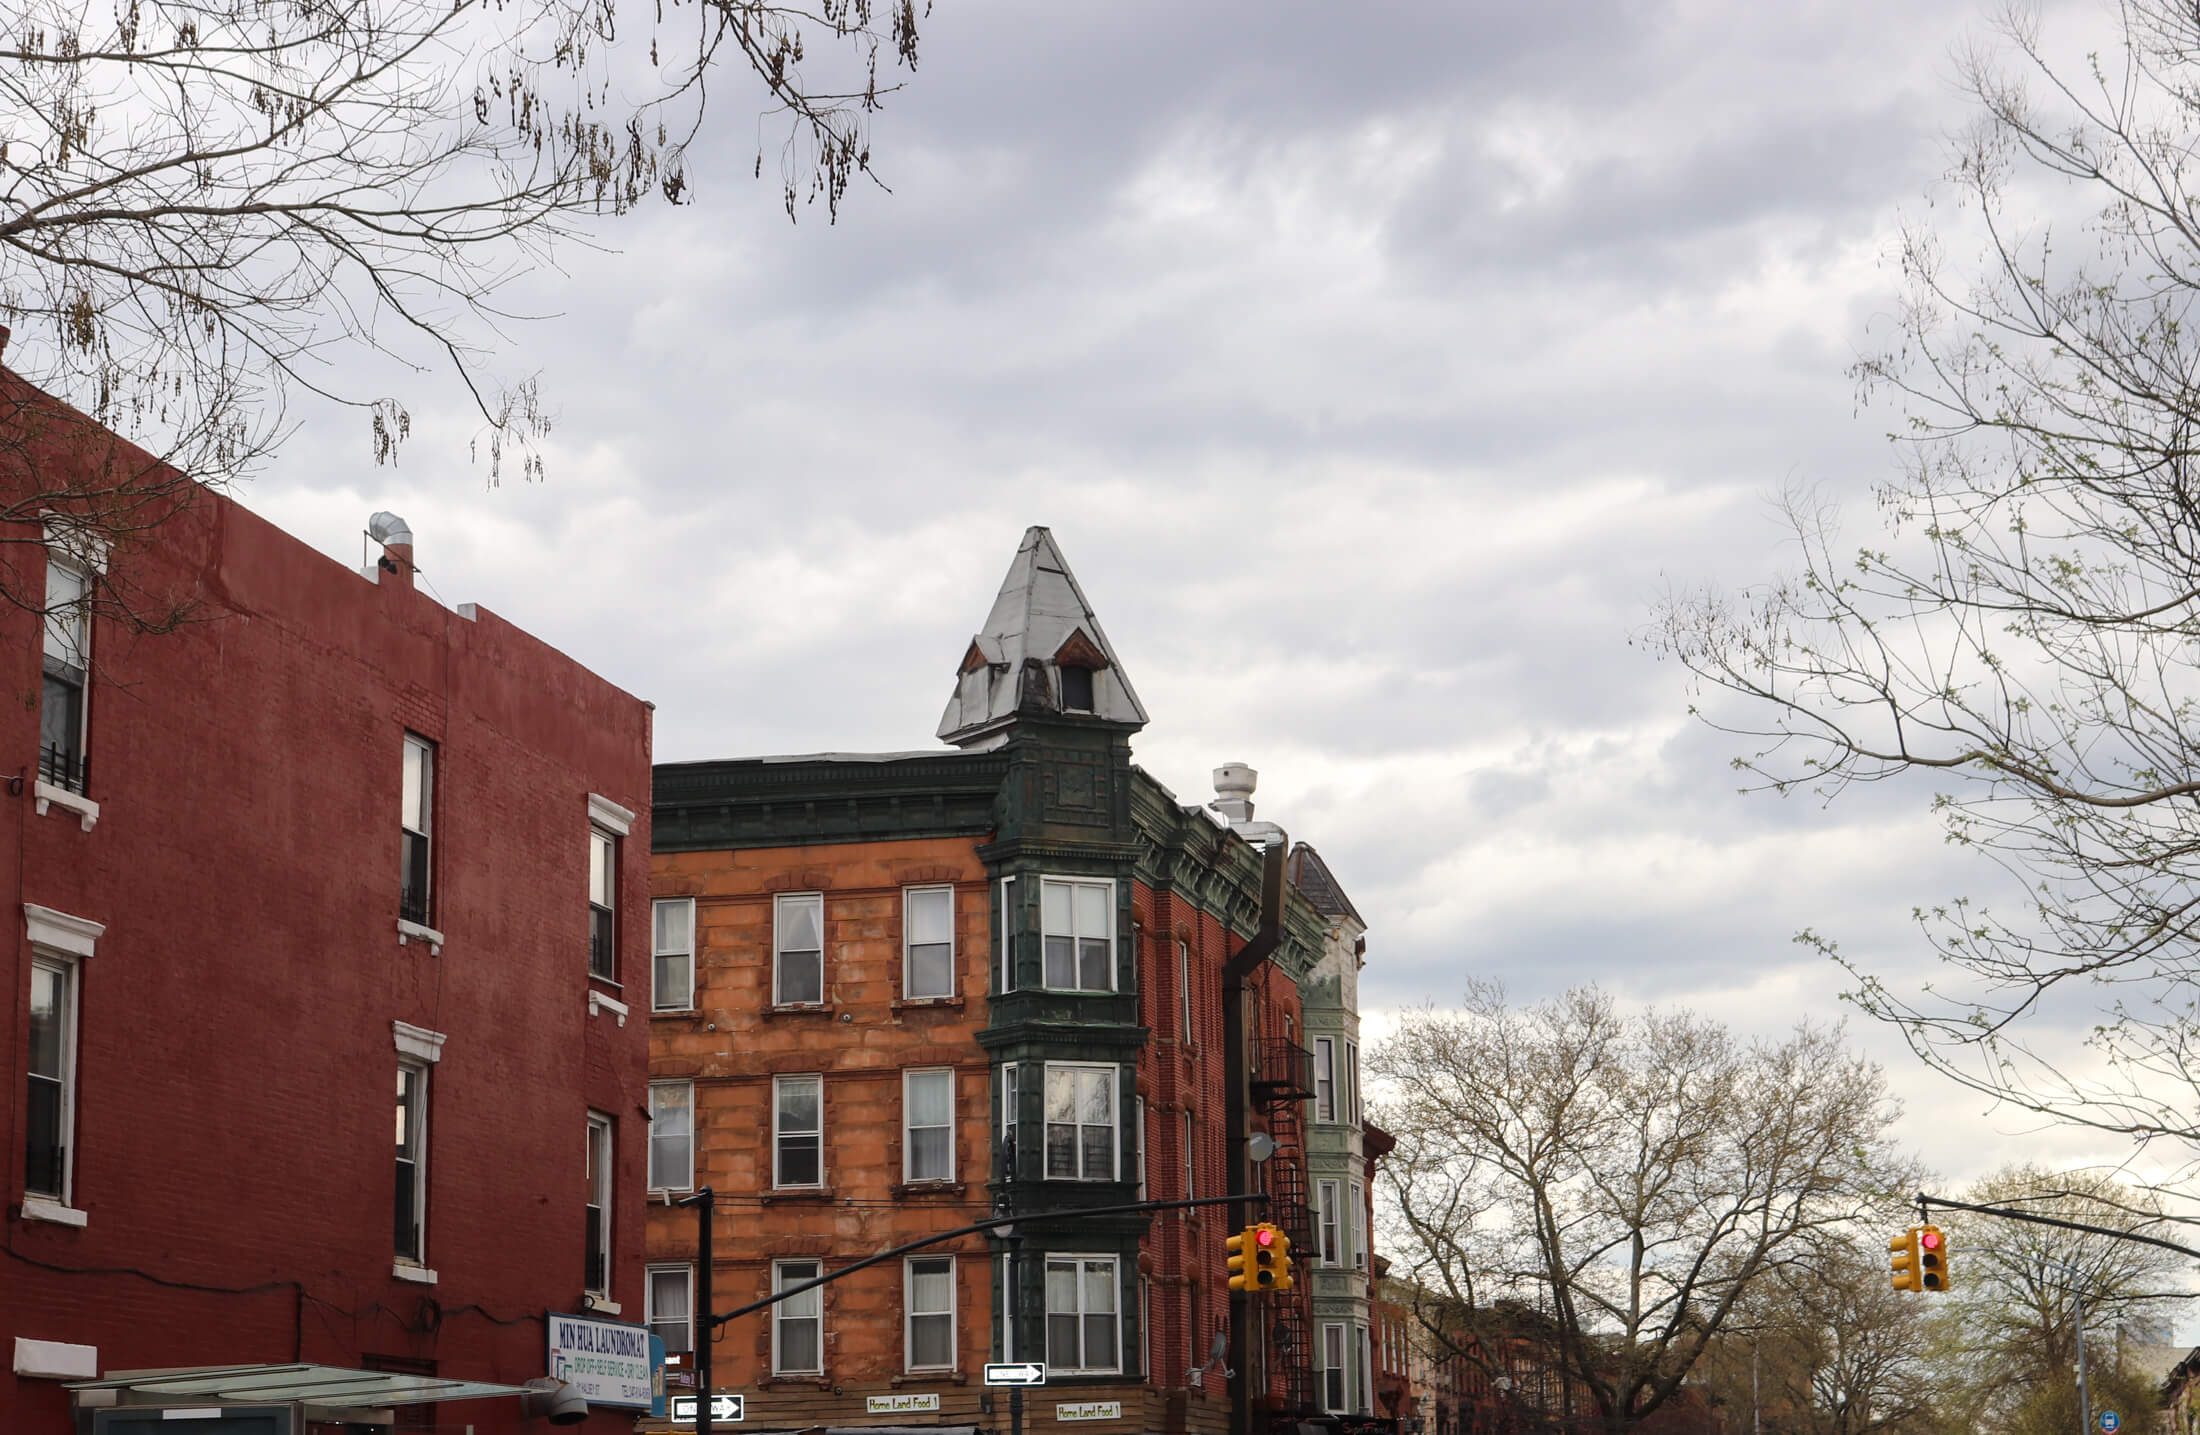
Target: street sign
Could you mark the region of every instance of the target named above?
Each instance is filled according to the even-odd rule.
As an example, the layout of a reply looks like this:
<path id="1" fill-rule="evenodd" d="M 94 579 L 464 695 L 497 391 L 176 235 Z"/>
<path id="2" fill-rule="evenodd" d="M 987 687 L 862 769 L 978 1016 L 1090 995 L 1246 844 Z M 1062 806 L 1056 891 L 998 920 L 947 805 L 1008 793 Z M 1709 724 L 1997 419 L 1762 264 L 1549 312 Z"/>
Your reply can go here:
<path id="1" fill-rule="evenodd" d="M 2103 1410 L 2098 1417 L 2099 1428 L 2106 1435 L 2113 1435 L 2120 1428 L 2121 1420 L 2119 1413 L 2113 1410 Z"/>
<path id="2" fill-rule="evenodd" d="M 1022 1363 L 988 1364 L 984 1367 L 984 1384 L 990 1386 L 1030 1386 L 1045 1385 L 1047 1377 L 1047 1368 L 1044 1363 L 1026 1362 Z"/>
<path id="3" fill-rule="evenodd" d="M 745 1420 L 745 1396 L 741 1394 L 721 1394 L 711 1396 L 711 1417 L 713 1421 L 740 1422 Z M 698 1412 L 698 1396 L 675 1396 L 669 1401 L 673 1421 L 694 1421 Z"/>

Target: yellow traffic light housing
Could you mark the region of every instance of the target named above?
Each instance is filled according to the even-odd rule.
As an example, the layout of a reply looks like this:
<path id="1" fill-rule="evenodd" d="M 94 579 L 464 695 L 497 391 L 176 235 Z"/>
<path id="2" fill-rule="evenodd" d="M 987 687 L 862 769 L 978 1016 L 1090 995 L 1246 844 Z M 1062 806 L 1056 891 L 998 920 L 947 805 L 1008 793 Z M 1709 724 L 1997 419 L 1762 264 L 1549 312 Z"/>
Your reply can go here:
<path id="1" fill-rule="evenodd" d="M 1228 1290 L 1243 1291 L 1251 1288 L 1251 1254 L 1259 1227 L 1249 1226 L 1227 1237 L 1225 1244 L 1228 1255 Z"/>
<path id="2" fill-rule="evenodd" d="M 1918 1276 L 1922 1290 L 1942 1292 L 1949 1290 L 1948 1254 L 1946 1236 L 1937 1226 L 1926 1225 L 1916 1229 L 1912 1234 L 1916 1243 Z"/>
<path id="3" fill-rule="evenodd" d="M 1270 1223 L 1268 1228 L 1274 1232 L 1273 1252 L 1275 1263 L 1275 1290 L 1287 1291 L 1295 1287 L 1291 1255 L 1291 1239 L 1279 1228 Z"/>
<path id="4" fill-rule="evenodd" d="M 1919 1263 L 1920 1228 L 1912 1227 L 1902 1235 L 1889 1240 L 1891 1281 L 1893 1289 L 1900 1291 L 1921 1291 Z"/>
<path id="5" fill-rule="evenodd" d="M 1281 1238 L 1280 1228 L 1265 1222 L 1252 1228 L 1253 1272 L 1253 1285 L 1256 1290 L 1267 1291 L 1276 1288 L 1278 1277 L 1276 1245 Z"/>

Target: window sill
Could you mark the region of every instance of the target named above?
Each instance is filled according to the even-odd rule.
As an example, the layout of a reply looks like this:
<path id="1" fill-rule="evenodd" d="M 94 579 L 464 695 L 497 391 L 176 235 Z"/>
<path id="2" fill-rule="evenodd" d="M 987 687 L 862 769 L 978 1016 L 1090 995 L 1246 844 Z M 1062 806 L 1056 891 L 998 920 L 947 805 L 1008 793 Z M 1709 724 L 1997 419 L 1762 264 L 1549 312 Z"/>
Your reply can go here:
<path id="1" fill-rule="evenodd" d="M 652 1020 L 677 1018 L 686 1019 L 693 1019 L 700 1015 L 700 1008 L 692 1006 L 659 1008 L 653 1006 L 649 1014 Z"/>
<path id="2" fill-rule="evenodd" d="M 88 1213 L 47 1198 L 27 1194 L 19 1208 L 23 1220 L 45 1222 L 83 1229 L 88 1223 Z"/>
<path id="3" fill-rule="evenodd" d="M 392 1274 L 395 1278 L 418 1284 L 434 1285 L 438 1283 L 439 1277 L 437 1272 L 413 1262 L 399 1259 L 393 1262 Z"/>
<path id="4" fill-rule="evenodd" d="M 823 1391 L 832 1389 L 832 1381 L 822 1373 L 791 1373 L 766 1375 L 758 1378 L 757 1385 L 764 1387 L 812 1387 Z"/>
<path id="5" fill-rule="evenodd" d="M 896 1183 L 890 1187 L 890 1195 L 896 1199 L 932 1197 L 962 1197 L 966 1191 L 966 1183 L 955 1180 L 931 1180 Z"/>
<path id="6" fill-rule="evenodd" d="M 403 946 L 415 940 L 427 943 L 432 956 L 440 955 L 440 950 L 446 939 L 441 932 L 421 924 L 398 917 L 396 924 L 399 945 Z"/>
<path id="7" fill-rule="evenodd" d="M 945 1384 L 963 1386 L 969 1383 L 968 1375 L 957 1366 L 941 1366 L 937 1367 L 911 1369 L 889 1377 L 889 1386 L 896 1389 L 906 1385 L 924 1385 Z"/>
<path id="8" fill-rule="evenodd" d="M 764 1205 L 783 1204 L 829 1204 L 835 1198 L 832 1189 L 828 1187 L 786 1188 L 769 1190 L 762 1193 L 759 1198 Z"/>
<path id="9" fill-rule="evenodd" d="M 835 1015 L 835 1007 L 829 1003 L 780 1004 L 776 1003 L 762 1009 L 760 1015 L 766 1019 L 782 1017 L 819 1017 L 830 1018 Z"/>
<path id="10" fill-rule="evenodd" d="M 896 1011 L 915 1009 L 944 1009 L 960 1011 L 966 1008 L 966 999 L 958 995 L 897 998 L 891 1001 L 890 1008 Z"/>
<path id="11" fill-rule="evenodd" d="M 80 818 L 82 830 L 89 832 L 99 819 L 100 805 L 86 796 L 38 779 L 34 790 L 36 815 L 44 816 L 51 806 L 59 806 L 75 814 Z"/>
<path id="12" fill-rule="evenodd" d="M 604 1011 L 610 1011 L 615 1015 L 618 1027 L 623 1028 L 626 1024 L 630 1010 L 627 1004 L 592 988 L 587 992 L 587 1006 L 590 1017 L 594 1017 Z"/>

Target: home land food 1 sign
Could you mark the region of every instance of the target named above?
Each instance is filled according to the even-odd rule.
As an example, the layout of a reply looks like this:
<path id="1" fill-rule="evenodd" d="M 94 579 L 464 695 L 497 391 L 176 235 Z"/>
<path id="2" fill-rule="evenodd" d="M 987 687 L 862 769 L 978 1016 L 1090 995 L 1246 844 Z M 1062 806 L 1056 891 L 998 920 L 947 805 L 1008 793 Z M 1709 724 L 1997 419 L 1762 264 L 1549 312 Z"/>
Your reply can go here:
<path id="1" fill-rule="evenodd" d="M 548 1320 L 547 1374 L 568 1383 L 591 1404 L 649 1409 L 653 1402 L 652 1366 L 648 1331 L 645 1327 L 574 1315 L 550 1314 Z"/>

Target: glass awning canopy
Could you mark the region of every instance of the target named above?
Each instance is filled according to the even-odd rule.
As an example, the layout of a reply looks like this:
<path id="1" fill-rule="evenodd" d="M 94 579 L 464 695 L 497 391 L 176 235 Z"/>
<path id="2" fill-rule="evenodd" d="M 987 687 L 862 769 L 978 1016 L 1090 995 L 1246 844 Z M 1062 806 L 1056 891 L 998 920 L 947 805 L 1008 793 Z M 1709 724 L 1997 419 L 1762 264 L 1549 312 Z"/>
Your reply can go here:
<path id="1" fill-rule="evenodd" d="M 228 1403 L 299 1401 L 322 1405 L 356 1407 L 410 1404 L 523 1395 L 524 1387 L 393 1372 L 362 1371 L 310 1364 L 287 1364 L 118 1372 L 103 1380 L 67 1383 L 71 1392 L 113 1391 L 122 1404 L 177 1398 Z"/>

